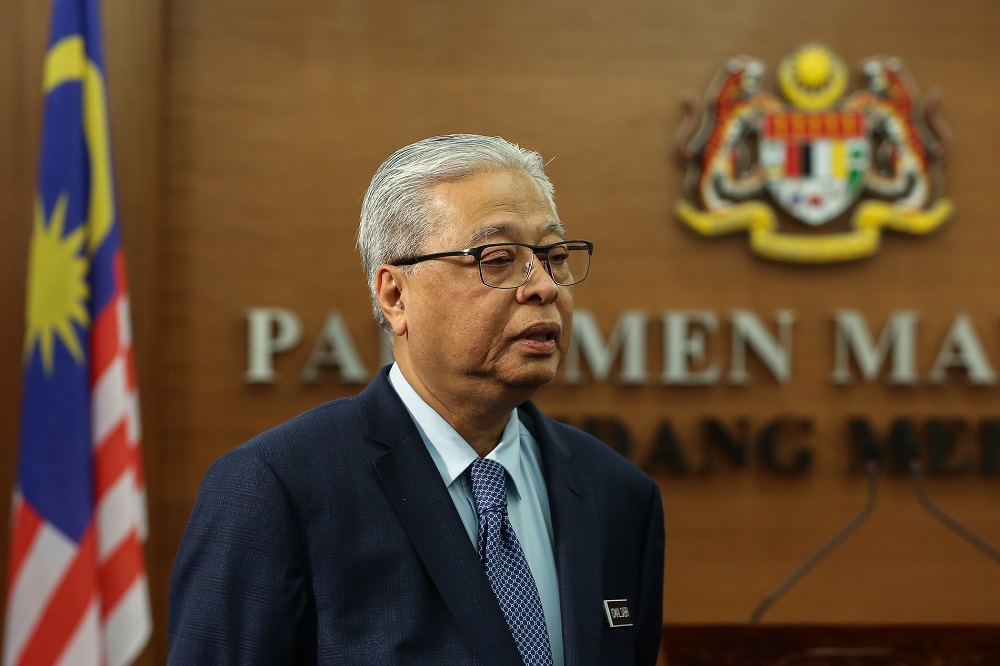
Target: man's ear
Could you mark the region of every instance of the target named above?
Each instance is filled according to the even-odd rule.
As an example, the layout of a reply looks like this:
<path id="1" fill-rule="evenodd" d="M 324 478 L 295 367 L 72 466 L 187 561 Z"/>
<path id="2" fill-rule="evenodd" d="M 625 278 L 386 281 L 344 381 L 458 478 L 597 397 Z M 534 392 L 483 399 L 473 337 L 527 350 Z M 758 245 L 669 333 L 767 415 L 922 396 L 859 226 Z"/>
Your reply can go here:
<path id="1" fill-rule="evenodd" d="M 399 267 L 383 264 L 377 269 L 375 287 L 375 294 L 384 316 L 390 324 L 394 335 L 401 336 L 406 333 L 406 315 L 404 303 L 407 286 L 405 273 Z"/>

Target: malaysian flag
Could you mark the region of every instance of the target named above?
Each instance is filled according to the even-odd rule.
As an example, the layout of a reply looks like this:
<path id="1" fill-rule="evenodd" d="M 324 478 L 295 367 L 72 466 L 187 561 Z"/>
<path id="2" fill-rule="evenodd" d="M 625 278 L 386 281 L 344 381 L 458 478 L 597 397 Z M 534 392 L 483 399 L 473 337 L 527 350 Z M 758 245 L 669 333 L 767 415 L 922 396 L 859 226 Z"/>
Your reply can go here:
<path id="1" fill-rule="evenodd" d="M 118 665 L 132 662 L 148 641 L 151 625 L 142 545 L 146 536 L 144 483 L 141 470 L 138 401 L 132 362 L 129 308 L 112 173 L 107 100 L 97 0 L 54 0 L 50 38 L 44 67 L 44 119 L 28 273 L 22 414 L 19 458 L 13 502 L 13 527 L 4 647 L 4 664 Z"/>

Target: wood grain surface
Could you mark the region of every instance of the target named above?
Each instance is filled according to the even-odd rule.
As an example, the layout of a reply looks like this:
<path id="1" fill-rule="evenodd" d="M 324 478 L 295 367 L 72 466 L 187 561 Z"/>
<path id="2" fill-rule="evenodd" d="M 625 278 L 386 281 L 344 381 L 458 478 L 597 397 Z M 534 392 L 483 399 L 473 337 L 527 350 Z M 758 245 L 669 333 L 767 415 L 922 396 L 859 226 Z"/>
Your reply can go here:
<path id="1" fill-rule="evenodd" d="M 1000 6 L 987 0 L 957 3 L 763 0 L 569 2 L 516 0 L 508 3 L 219 0 L 133 3 L 103 0 L 118 189 L 131 285 L 152 533 L 146 550 L 156 625 L 147 663 L 165 660 L 167 586 L 173 559 L 202 475 L 212 460 L 254 434 L 320 402 L 358 391 L 330 368 L 312 385 L 299 378 L 329 312 L 339 312 L 369 372 L 379 366 L 378 337 L 354 244 L 361 197 L 374 170 L 395 148 L 430 135 L 454 132 L 497 134 L 539 151 L 548 162 L 561 217 L 571 235 L 595 241 L 594 270 L 576 290 L 577 308 L 590 312 L 607 337 L 624 311 L 646 312 L 649 375 L 655 379 L 663 368 L 664 312 L 704 311 L 718 319 L 697 369 L 717 362 L 723 379 L 708 386 L 621 385 L 617 363 L 607 381 L 597 381 L 587 367 L 580 385 L 552 384 L 536 396 L 543 410 L 577 424 L 595 416 L 618 420 L 630 433 L 633 460 L 654 460 L 657 434 L 666 422 L 696 469 L 706 461 L 706 420 L 713 420 L 747 449 L 745 468 L 718 456 L 713 470 L 678 475 L 661 463 L 648 463 L 663 490 L 667 519 L 665 619 L 676 624 L 745 622 L 758 601 L 864 505 L 867 480 L 851 466 L 849 419 L 861 416 L 884 437 L 896 419 L 911 419 L 925 439 L 932 418 L 962 423 L 950 461 L 971 460 L 970 473 L 928 476 L 927 488 L 942 506 L 995 544 L 1000 544 L 1000 476 L 983 473 L 982 424 L 1000 419 L 1000 386 L 971 386 L 960 369 L 936 385 L 926 379 L 957 315 L 967 315 L 994 370 L 1000 367 L 1000 245 L 994 165 L 1000 152 Z M 849 91 L 861 86 L 859 63 L 877 53 L 903 59 L 922 92 L 938 87 L 954 145 L 944 168 L 944 192 L 957 206 L 953 219 L 931 237 L 887 233 L 876 256 L 849 264 L 808 267 L 769 262 L 750 253 L 745 235 L 704 238 L 680 225 L 672 209 L 687 196 L 672 142 L 681 121 L 684 90 L 701 95 L 727 59 L 743 53 L 766 63 L 765 88 L 777 94 L 774 72 L 783 57 L 814 40 L 826 45 L 850 67 Z M 764 621 L 822 623 L 1000 623 L 1000 567 L 922 512 L 907 477 L 885 471 L 871 519 L 767 613 Z M 26 255 L 41 109 L 40 84 L 48 18 L 45 4 L 14 0 L 0 4 L 0 301 L 5 323 L 0 329 L 0 468 L 5 489 L 12 483 L 17 439 Z M 900 310 L 918 310 L 916 387 L 892 387 L 884 376 L 841 387 L 832 383 L 837 310 L 859 310 L 875 334 Z M 759 360 L 750 358 L 747 385 L 730 384 L 732 311 L 751 311 L 775 332 L 777 311 L 794 310 L 791 381 L 777 382 Z M 248 307 L 287 307 L 302 321 L 303 339 L 293 350 L 276 355 L 274 384 L 246 384 Z M 808 420 L 811 426 L 782 435 L 782 456 L 804 446 L 814 455 L 808 474 L 776 474 L 759 457 L 760 433 L 777 418 Z M 6 532 L 0 536 L 0 566 L 6 563 Z"/>

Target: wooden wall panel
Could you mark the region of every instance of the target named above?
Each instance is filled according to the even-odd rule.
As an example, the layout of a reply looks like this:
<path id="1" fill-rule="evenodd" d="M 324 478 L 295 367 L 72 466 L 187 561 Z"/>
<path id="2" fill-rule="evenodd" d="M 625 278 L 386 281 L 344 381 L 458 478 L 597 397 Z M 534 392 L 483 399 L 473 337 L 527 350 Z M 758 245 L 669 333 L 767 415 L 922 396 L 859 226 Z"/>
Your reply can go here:
<path id="1" fill-rule="evenodd" d="M 3 506 L 7 506 L 15 473 L 20 406 L 26 271 L 36 164 L 41 102 L 41 69 L 45 40 L 47 13 L 44 7 L 28 2 L 0 3 L 0 302 L 4 324 L 0 329 L 0 440 L 0 483 L 3 489 Z M 10 511 L 5 509 L 0 526 L 0 570 L 7 572 Z M 6 592 L 6 574 L 2 588 Z"/>
<path id="2" fill-rule="evenodd" d="M 165 10 L 161 0 L 148 0 L 138 3 L 102 0 L 105 37 L 105 54 L 109 86 L 116 180 L 123 242 L 126 252 L 136 371 L 139 384 L 150 530 L 146 551 L 154 631 L 152 641 L 136 663 L 140 666 L 164 663 L 166 658 L 167 590 L 161 579 L 160 552 L 172 548 L 164 543 L 159 499 L 169 479 L 157 474 L 159 451 L 165 444 L 160 434 L 162 390 L 159 378 L 162 372 L 159 349 L 165 342 L 159 334 L 161 317 L 159 302 L 161 291 L 160 264 L 162 193 L 161 147 L 163 140 L 163 89 L 167 71 L 164 65 Z"/>
<path id="3" fill-rule="evenodd" d="M 147 551 L 157 626 L 152 658 L 165 656 L 165 610 L 168 573 L 202 473 L 216 457 L 250 436 L 317 403 L 357 391 L 331 370 L 314 386 L 298 378 L 329 310 L 339 310 L 370 372 L 378 368 L 377 336 L 353 242 L 361 196 L 376 166 L 397 147 L 429 135 L 459 131 L 498 134 L 538 150 L 549 160 L 561 215 L 571 233 L 596 242 L 594 271 L 575 296 L 608 334 L 622 311 L 708 310 L 720 317 L 720 332 L 708 339 L 707 353 L 729 370 L 729 312 L 749 309 L 770 323 L 778 309 L 795 310 L 792 382 L 780 384 L 754 363 L 750 386 L 622 386 L 612 381 L 546 387 L 537 397 L 545 411 L 577 422 L 589 415 L 613 416 L 628 424 L 637 461 L 648 456 L 659 423 L 669 420 L 687 453 L 697 459 L 702 420 L 711 417 L 754 438 L 769 419 L 788 414 L 811 418 L 813 430 L 801 438 L 815 453 L 814 469 L 803 477 L 785 478 L 768 471 L 751 455 L 749 469 L 677 476 L 655 467 L 667 508 L 666 618 L 674 622 L 738 622 L 747 619 L 758 600 L 861 507 L 865 478 L 848 470 L 847 418 L 863 414 L 883 433 L 898 416 L 962 418 L 972 424 L 1000 417 L 1000 387 L 968 387 L 957 373 L 942 386 L 888 387 L 884 381 L 832 386 L 834 308 L 858 309 L 876 331 L 895 310 L 920 310 L 918 369 L 926 375 L 956 313 L 967 312 L 995 368 L 1000 366 L 1000 309 L 991 286 L 1000 283 L 991 163 L 1000 151 L 1000 82 L 995 75 L 1000 9 L 987 0 L 947 3 L 770 0 L 755 2 L 521 2 L 479 5 L 443 0 L 413 4 L 351 1 L 179 0 L 137 9 L 115 3 L 106 20 L 119 181 L 133 284 L 153 534 Z M 918 238 L 888 233 L 878 255 L 849 265 L 806 267 L 769 263 L 751 255 L 744 236 L 704 239 L 679 225 L 672 208 L 684 196 L 683 171 L 671 151 L 685 89 L 701 95 L 728 58 L 744 53 L 764 60 L 769 91 L 778 62 L 805 41 L 827 44 L 849 64 L 854 89 L 861 59 L 878 53 L 902 57 L 922 89 L 941 88 L 955 147 L 945 167 L 945 193 L 956 202 L 957 214 L 937 235 Z M 907 479 L 883 474 L 880 502 L 869 523 L 768 613 L 767 620 L 820 622 L 1000 622 L 1000 568 L 921 513 Z M 246 309 L 260 306 L 288 307 L 303 319 L 304 341 L 275 359 L 276 384 L 246 386 Z M 934 497 L 994 543 L 1000 543 L 1000 479 L 974 474 L 927 480 Z M 37 110 L 3 102 L 0 109 L 27 131 L 0 135 L 19 142 L 19 162 L 0 155 L 5 194 L 22 198 L 9 219 L 26 215 Z M 37 10 L 17 2 L 1 10 L 26 26 L 20 46 L 3 45 L 20 83 L 0 82 L 0 91 L 37 88 Z M 3 295 L 15 300 L 23 290 L 23 258 L 5 242 Z M 662 361 L 662 326 L 649 325 L 649 371 L 655 376 Z M 3 378 L 1 398 L 14 405 L 17 381 Z M 973 434 L 962 438 L 960 456 L 976 453 Z M 0 339 L 19 346 L 20 328 L 12 326 Z M 16 434 L 16 417 L 3 416 L 2 433 Z M 8 321 L 21 321 L 13 300 L 3 305 Z"/>

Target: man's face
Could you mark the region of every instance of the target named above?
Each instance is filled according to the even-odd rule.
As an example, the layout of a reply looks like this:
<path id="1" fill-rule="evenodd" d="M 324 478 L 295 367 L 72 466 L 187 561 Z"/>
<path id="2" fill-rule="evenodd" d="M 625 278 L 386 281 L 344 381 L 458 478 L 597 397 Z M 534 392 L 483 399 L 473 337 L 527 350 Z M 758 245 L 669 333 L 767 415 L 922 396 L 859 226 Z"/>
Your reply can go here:
<path id="1" fill-rule="evenodd" d="M 469 386 L 469 379 L 479 378 L 501 386 L 534 389 L 552 379 L 565 354 L 571 336 L 572 314 L 572 287 L 556 286 L 545 269 L 542 260 L 536 257 L 527 282 L 517 289 L 488 288 L 481 280 L 477 262 L 470 256 L 426 260 L 404 278 L 406 286 L 402 296 L 407 352 L 420 382 L 429 388 Z M 421 253 L 448 251 L 497 242 L 516 242 L 541 245 L 561 240 L 554 214 L 532 177 L 523 170 L 489 172 L 438 185 L 432 189 L 430 210 L 439 215 L 440 226 Z"/>

